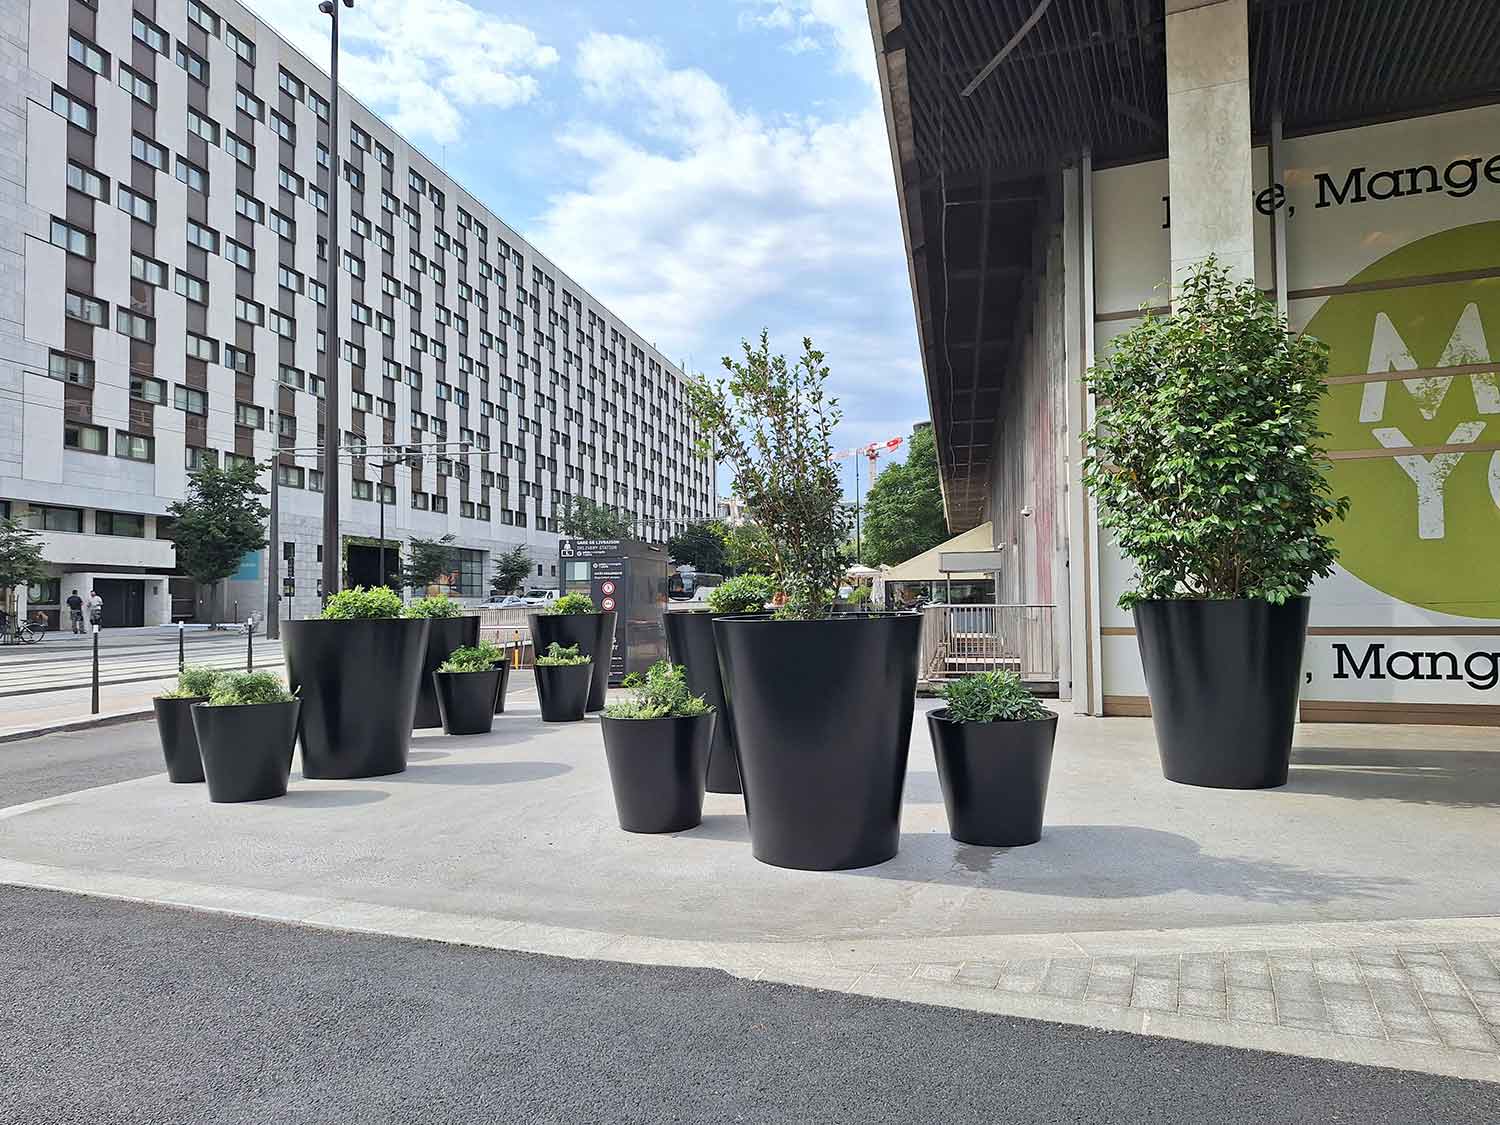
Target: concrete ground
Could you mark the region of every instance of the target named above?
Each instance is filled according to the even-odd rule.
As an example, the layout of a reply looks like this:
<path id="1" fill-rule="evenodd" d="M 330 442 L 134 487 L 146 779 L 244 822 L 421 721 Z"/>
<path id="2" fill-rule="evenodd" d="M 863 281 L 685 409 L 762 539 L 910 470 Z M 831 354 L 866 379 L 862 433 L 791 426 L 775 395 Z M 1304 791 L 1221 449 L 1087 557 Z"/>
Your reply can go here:
<path id="1" fill-rule="evenodd" d="M 616 827 L 597 723 L 541 725 L 530 698 L 519 699 L 489 737 L 417 736 L 408 773 L 387 779 L 293 783 L 288 798 L 250 806 L 210 806 L 201 787 L 172 786 L 160 775 L 24 804 L 0 812 L 0 880 L 345 927 L 619 961 L 718 966 L 746 976 L 1450 1073 L 1500 1079 L 1500 834 L 1494 831 L 1500 769 L 1493 730 L 1302 726 L 1291 785 L 1277 792 L 1243 793 L 1174 787 L 1159 776 L 1148 721 L 1062 719 L 1046 833 L 1038 845 L 1005 851 L 957 845 L 948 836 L 924 723 L 915 727 L 899 857 L 874 869 L 828 874 L 783 871 L 752 860 L 740 800 L 711 795 L 702 828 L 670 836 L 628 836 Z"/>

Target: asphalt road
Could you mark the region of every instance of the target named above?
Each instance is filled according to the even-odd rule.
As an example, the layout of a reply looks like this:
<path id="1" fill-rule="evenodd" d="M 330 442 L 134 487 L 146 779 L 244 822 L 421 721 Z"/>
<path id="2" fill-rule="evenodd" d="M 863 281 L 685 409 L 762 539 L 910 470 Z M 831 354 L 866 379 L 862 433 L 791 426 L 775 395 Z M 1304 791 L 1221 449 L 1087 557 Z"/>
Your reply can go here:
<path id="1" fill-rule="evenodd" d="M 0 808 L 144 776 L 164 769 L 155 723 L 149 719 L 83 730 L 0 744 Z"/>

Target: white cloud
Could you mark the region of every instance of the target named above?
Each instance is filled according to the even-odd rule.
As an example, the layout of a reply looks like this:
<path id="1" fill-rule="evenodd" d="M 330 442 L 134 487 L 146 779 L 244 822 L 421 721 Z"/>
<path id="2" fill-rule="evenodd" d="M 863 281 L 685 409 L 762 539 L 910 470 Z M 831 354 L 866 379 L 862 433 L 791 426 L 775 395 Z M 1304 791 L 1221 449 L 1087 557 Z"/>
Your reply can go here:
<path id="1" fill-rule="evenodd" d="M 480 108 L 504 109 L 528 103 L 540 93 L 538 74 L 557 64 L 559 54 L 527 28 L 480 11 L 463 0 L 369 0 L 341 13 L 341 84 L 380 113 L 401 133 L 449 144 L 460 137 L 465 111 Z M 300 50 L 326 69 L 329 51 L 328 22 L 311 0 L 249 0 L 249 5 Z"/>
<path id="2" fill-rule="evenodd" d="M 872 87 L 877 85 L 872 37 L 865 0 L 738 0 L 742 6 L 739 21 L 742 27 L 756 27 L 790 34 L 783 49 L 798 54 L 831 47 L 839 60 L 840 69 L 859 78 Z"/>

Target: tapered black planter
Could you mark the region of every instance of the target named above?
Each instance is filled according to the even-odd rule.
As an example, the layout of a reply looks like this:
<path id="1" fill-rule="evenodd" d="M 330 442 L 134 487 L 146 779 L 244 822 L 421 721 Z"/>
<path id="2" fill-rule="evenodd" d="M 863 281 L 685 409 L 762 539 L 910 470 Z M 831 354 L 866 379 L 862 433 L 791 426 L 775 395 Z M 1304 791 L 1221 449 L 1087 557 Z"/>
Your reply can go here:
<path id="1" fill-rule="evenodd" d="M 724 695 L 713 628 L 713 615 L 700 611 L 665 611 L 663 619 L 670 660 L 685 667 L 689 689 L 695 695 L 700 695 L 722 715 L 724 711 Z M 706 789 L 711 792 L 736 794 L 741 792 L 739 770 L 730 722 L 716 722 L 709 760 Z"/>
<path id="2" fill-rule="evenodd" d="M 505 712 L 505 700 L 511 666 L 508 660 L 497 666 L 500 675 L 496 690 L 493 709 L 493 714 L 499 714 Z"/>
<path id="3" fill-rule="evenodd" d="M 1245 789 L 1278 787 L 1287 782 L 1310 602 L 1303 596 L 1277 606 L 1258 599 L 1149 601 L 1136 604 L 1134 618 L 1163 772 L 1168 780 L 1206 787 Z"/>
<path id="4" fill-rule="evenodd" d="M 917 613 L 844 614 L 817 621 L 775 621 L 765 617 L 720 617 L 714 622 L 723 686 L 739 762 L 754 856 L 765 863 L 798 869 L 831 870 L 867 866 L 889 860 L 898 851 L 900 808 L 913 717 L 921 622 Z"/>
<path id="5" fill-rule="evenodd" d="M 617 719 L 606 716 L 601 720 L 609 772 L 620 826 L 627 832 L 654 833 L 683 831 L 700 825 L 715 717 L 714 712 L 696 716 L 649 719 Z"/>
<path id="6" fill-rule="evenodd" d="M 474 615 L 448 618 L 431 618 L 422 670 L 416 710 L 413 724 L 415 728 L 429 728 L 443 725 L 432 677 L 438 668 L 456 648 L 477 646 L 481 617 Z"/>
<path id="7" fill-rule="evenodd" d="M 488 671 L 458 672 L 433 672 L 432 676 L 443 729 L 448 735 L 468 735 L 491 732 L 495 711 L 495 702 L 502 674 L 498 668 Z"/>
<path id="8" fill-rule="evenodd" d="M 606 702 L 616 618 L 615 611 L 581 614 L 530 614 L 529 621 L 535 653 L 542 656 L 553 641 L 565 647 L 577 645 L 580 652 L 593 658 L 590 689 L 587 704 L 587 711 L 600 711 Z"/>
<path id="9" fill-rule="evenodd" d="M 1036 842 L 1041 835 L 1057 722 L 1056 714 L 1043 719 L 962 724 L 951 720 L 945 707 L 928 713 L 929 728 L 952 839 L 969 844 L 997 847 L 1021 846 Z"/>
<path id="10" fill-rule="evenodd" d="M 583 719 L 589 695 L 592 673 L 590 664 L 538 666 L 534 668 L 542 719 L 548 722 L 577 721 Z"/>
<path id="11" fill-rule="evenodd" d="M 191 710 L 193 704 L 207 701 L 205 696 L 175 698 L 154 698 L 153 703 L 158 731 L 169 779 L 172 783 L 196 783 L 204 781 L 204 773 Z"/>
<path id="12" fill-rule="evenodd" d="M 297 735 L 300 701 L 293 702 L 214 707 L 204 703 L 192 707 L 193 721 L 201 751 L 210 800 L 216 803 L 232 803 L 270 799 L 285 795 Z"/>
<path id="13" fill-rule="evenodd" d="M 308 778 L 335 779 L 377 776 L 401 772 L 406 766 L 429 623 L 427 619 L 380 619 L 328 620 L 314 619 L 282 622 L 281 629 L 289 683 L 302 702 L 301 738 L 303 775 Z"/>

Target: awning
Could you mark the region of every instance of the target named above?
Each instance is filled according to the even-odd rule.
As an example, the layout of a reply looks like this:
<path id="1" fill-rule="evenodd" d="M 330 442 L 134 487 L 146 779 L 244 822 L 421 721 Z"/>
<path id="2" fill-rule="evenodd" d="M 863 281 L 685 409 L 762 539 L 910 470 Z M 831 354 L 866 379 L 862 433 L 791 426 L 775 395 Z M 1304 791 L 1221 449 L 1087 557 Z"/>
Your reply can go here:
<path id="1" fill-rule="evenodd" d="M 887 584 L 895 582 L 930 582 L 947 580 L 966 581 L 987 579 L 993 577 L 990 573 L 982 572 L 945 574 L 940 571 L 940 555 L 945 552 L 990 550 L 993 546 L 991 522 L 985 522 L 904 562 L 885 569 L 882 581 Z"/>

